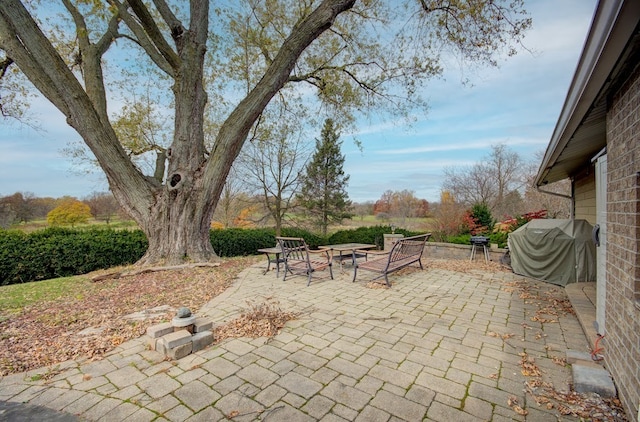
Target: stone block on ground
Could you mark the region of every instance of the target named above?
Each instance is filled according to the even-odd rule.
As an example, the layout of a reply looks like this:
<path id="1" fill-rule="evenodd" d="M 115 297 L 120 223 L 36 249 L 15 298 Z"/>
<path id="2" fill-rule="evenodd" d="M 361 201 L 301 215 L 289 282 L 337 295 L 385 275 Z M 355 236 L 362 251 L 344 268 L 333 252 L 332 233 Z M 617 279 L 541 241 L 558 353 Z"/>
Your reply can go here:
<path id="1" fill-rule="evenodd" d="M 147 336 L 146 340 L 146 344 L 148 345 L 150 350 L 156 350 L 157 352 L 157 344 L 159 340 L 159 338 L 154 338 Z"/>
<path id="2" fill-rule="evenodd" d="M 192 353 L 193 348 L 193 344 L 190 340 L 188 343 L 184 344 L 168 349 L 166 355 L 172 359 L 180 359 Z"/>
<path id="3" fill-rule="evenodd" d="M 180 330 L 175 332 L 170 333 L 162 337 L 161 340 L 164 344 L 167 349 L 171 349 L 191 342 L 191 335 L 188 331 L 184 330 Z"/>
<path id="4" fill-rule="evenodd" d="M 192 336 L 193 352 L 201 350 L 213 343 L 214 339 L 213 333 L 210 331 L 201 331 L 203 332 L 198 332 Z"/>
<path id="5" fill-rule="evenodd" d="M 167 323 L 163 323 L 151 326 L 147 328 L 147 335 L 152 338 L 157 338 L 162 337 L 174 331 L 172 326 L 170 322 L 165 322 Z"/>
<path id="6" fill-rule="evenodd" d="M 202 317 L 198 317 L 195 321 L 194 326 L 194 333 L 198 333 L 206 331 L 211 331 L 213 326 L 213 322 L 210 319 Z"/>
<path id="7" fill-rule="evenodd" d="M 602 397 L 610 398 L 616 396 L 616 390 L 611 376 L 607 370 L 599 366 L 587 365 L 579 363 L 572 365 L 572 370 L 574 390 L 579 393 L 588 393 L 590 392 L 599 394 Z"/>
<path id="8" fill-rule="evenodd" d="M 603 367 L 600 363 L 592 359 L 591 353 L 572 350 L 567 350 L 566 355 L 566 359 L 567 363 L 572 365 L 577 364 L 594 367 Z"/>

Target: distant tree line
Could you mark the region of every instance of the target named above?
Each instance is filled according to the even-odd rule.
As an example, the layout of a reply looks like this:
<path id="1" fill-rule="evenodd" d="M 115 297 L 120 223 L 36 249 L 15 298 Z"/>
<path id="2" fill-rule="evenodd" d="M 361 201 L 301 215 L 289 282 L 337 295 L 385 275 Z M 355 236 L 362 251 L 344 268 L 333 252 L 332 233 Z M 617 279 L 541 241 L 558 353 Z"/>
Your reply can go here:
<path id="1" fill-rule="evenodd" d="M 494 222 L 504 221 L 544 210 L 541 214 L 551 218 L 569 218 L 571 202 L 568 198 L 571 183 L 567 180 L 556 183 L 545 189 L 560 195 L 549 195 L 534 188 L 534 180 L 537 173 L 537 163 L 542 160 L 538 154 L 528 163 L 520 155 L 503 144 L 492 145 L 490 154 L 471 166 L 446 168 L 444 172 L 444 181 L 441 192 L 440 202 L 433 207 L 433 214 L 436 224 L 436 233 L 442 238 L 460 233 L 492 230 Z"/>
<path id="2" fill-rule="evenodd" d="M 70 226 L 87 222 L 91 217 L 109 224 L 115 216 L 126 217 L 112 194 L 108 192 L 95 192 L 81 200 L 68 196 L 59 198 L 45 197 L 37 197 L 32 193 L 25 193 L 17 192 L 11 195 L 0 197 L 0 228 L 6 229 L 19 224 L 46 219 L 50 226 Z"/>
<path id="3" fill-rule="evenodd" d="M 534 164 L 526 162 L 514 151 L 503 145 L 493 146 L 490 154 L 471 166 L 446 169 L 439 202 L 431 202 L 417 197 L 411 190 L 385 191 L 377 200 L 358 203 L 350 201 L 346 192 L 349 178 L 343 171 L 344 157 L 340 151 L 339 128 L 335 122 L 327 120 L 313 151 L 306 149 L 300 133 L 290 128 L 265 130 L 249 142 L 227 180 L 211 224 L 213 228 L 231 228 L 274 227 L 279 235 L 283 226 L 316 229 L 325 234 L 329 224 L 339 223 L 346 218 L 360 218 L 373 215 L 379 220 L 404 225 L 409 218 L 433 218 L 428 229 L 447 235 L 459 233 L 473 207 L 484 206 L 494 220 L 501 221 L 544 209 L 550 218 L 569 218 L 570 200 L 542 193 L 532 187 L 537 168 Z M 115 216 L 127 219 L 111 194 L 103 192 L 94 193 L 82 199 L 68 197 L 58 198 L 37 198 L 32 193 L 18 193 L 0 198 L 0 227 L 5 228 L 35 220 L 47 219 L 50 225 L 69 225 L 80 224 L 90 218 L 110 223 Z M 561 182 L 545 188 L 561 194 L 569 194 L 569 183 Z"/>

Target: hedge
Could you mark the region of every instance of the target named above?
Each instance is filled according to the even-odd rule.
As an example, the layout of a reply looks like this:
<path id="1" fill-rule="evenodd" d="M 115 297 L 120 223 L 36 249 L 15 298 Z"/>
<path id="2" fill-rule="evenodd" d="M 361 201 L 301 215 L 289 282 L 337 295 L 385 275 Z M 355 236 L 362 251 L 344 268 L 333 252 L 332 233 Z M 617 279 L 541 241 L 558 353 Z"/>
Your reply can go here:
<path id="1" fill-rule="evenodd" d="M 390 234 L 392 231 L 390 226 L 371 226 L 367 227 L 360 227 L 355 229 L 339 231 L 328 237 L 327 244 L 357 243 L 376 244 L 379 249 L 383 249 L 384 243 L 384 234 Z M 414 232 L 402 229 L 395 229 L 395 233 L 402 234 L 406 237 L 422 234 L 418 232 Z"/>
<path id="2" fill-rule="evenodd" d="M 49 228 L 28 234 L 17 230 L 0 230 L 0 285 L 5 285 L 82 274 L 97 270 L 134 263 L 143 256 L 148 246 L 145 235 L 139 230 L 87 229 Z M 224 257 L 256 255 L 258 249 L 275 246 L 275 231 L 271 229 L 222 229 L 210 231 L 210 238 L 213 248 L 219 256 Z M 375 226 L 341 231 L 325 237 L 298 228 L 284 228 L 281 235 L 291 237 L 303 237 L 309 246 L 314 249 L 321 245 L 353 242 L 375 244 L 383 248 L 383 233 L 391 233 L 390 226 Z M 409 236 L 417 233 L 401 230 L 395 232 Z"/>
<path id="3" fill-rule="evenodd" d="M 28 234 L 14 230 L 8 231 L 0 230 L 0 285 L 12 284 L 87 273 L 95 270 L 134 263 L 143 256 L 148 246 L 146 238 L 140 229 L 134 231 L 103 229 L 79 230 L 60 228 L 49 228 Z"/>

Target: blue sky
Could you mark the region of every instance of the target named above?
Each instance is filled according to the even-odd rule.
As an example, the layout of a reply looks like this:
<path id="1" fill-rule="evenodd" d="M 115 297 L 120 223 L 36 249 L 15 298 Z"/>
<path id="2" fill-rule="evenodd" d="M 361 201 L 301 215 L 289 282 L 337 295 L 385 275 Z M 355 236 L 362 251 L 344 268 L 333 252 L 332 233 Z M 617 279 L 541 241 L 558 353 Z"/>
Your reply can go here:
<path id="1" fill-rule="evenodd" d="M 355 134 L 344 134 L 342 150 L 346 157 L 344 169 L 351 179 L 347 190 L 351 199 L 357 202 L 377 200 L 387 190 L 412 190 L 417 197 L 438 202 L 443 179 L 443 168 L 471 165 L 489 154 L 491 145 L 504 143 L 526 160 L 534 160 L 534 154 L 546 148 L 562 106 L 595 9 L 596 0 L 531 0 L 526 5 L 533 19 L 533 26 L 525 39 L 525 45 L 531 52 L 523 51 L 501 63 L 499 68 L 468 70 L 454 65 L 446 69 L 444 78 L 432 81 L 422 95 L 431 103 L 428 115 L 409 127 L 391 122 L 361 124 Z M 33 103 L 32 112 L 39 120 L 42 131 L 0 120 L 0 197 L 22 191 L 41 196 L 60 197 L 66 195 L 82 198 L 93 192 L 109 189 L 100 173 L 79 175 L 72 171 L 72 162 L 60 152 L 70 141 L 79 139 L 78 135 L 67 126 L 61 113 L 46 102 Z M 354 135 L 362 142 L 363 151 L 358 150 L 348 135 Z M 461 81 L 468 77 L 473 84 L 464 86 Z"/>

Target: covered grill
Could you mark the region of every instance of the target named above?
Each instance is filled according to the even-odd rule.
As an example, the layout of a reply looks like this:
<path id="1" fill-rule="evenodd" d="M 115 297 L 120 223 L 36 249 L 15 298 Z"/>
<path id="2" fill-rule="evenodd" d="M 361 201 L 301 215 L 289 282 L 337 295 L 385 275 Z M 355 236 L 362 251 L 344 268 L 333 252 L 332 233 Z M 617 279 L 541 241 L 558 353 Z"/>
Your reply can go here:
<path id="1" fill-rule="evenodd" d="M 550 219 L 534 219 L 508 235 L 508 243 L 511 259 L 511 265 L 514 273 L 545 281 L 554 284 L 564 286 L 569 283 L 596 281 L 596 257 L 595 246 L 591 238 L 592 226 L 584 220 Z"/>

